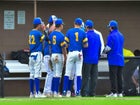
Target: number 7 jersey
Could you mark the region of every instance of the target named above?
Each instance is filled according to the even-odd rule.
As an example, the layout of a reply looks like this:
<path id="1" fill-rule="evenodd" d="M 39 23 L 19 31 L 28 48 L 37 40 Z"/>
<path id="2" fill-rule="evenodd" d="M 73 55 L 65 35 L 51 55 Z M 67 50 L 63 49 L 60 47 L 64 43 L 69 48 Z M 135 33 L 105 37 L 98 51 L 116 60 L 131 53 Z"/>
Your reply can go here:
<path id="1" fill-rule="evenodd" d="M 33 52 L 42 52 L 43 46 L 42 41 L 43 41 L 45 37 L 46 36 L 42 34 L 39 30 L 34 30 L 34 29 L 30 31 L 29 38 L 29 45 L 31 54 Z"/>
<path id="2" fill-rule="evenodd" d="M 68 31 L 66 34 L 65 40 L 68 44 L 68 49 L 70 52 L 75 51 L 81 51 L 83 46 L 83 44 L 87 43 L 88 41 L 86 34 L 82 29 L 78 28 L 72 28 L 69 30 Z"/>

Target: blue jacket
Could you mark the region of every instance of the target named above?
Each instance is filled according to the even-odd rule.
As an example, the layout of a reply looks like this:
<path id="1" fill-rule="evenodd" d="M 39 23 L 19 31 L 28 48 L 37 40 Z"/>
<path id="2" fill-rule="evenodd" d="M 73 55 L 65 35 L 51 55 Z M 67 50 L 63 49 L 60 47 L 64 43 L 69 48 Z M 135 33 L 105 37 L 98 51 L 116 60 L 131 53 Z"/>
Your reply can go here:
<path id="1" fill-rule="evenodd" d="M 83 48 L 83 61 L 84 63 L 93 64 L 97 64 L 100 56 L 101 44 L 100 37 L 96 32 L 95 34 L 94 30 L 89 30 L 87 33 L 88 43 L 88 47 L 87 48 Z"/>
<path id="2" fill-rule="evenodd" d="M 107 53 L 107 57 L 108 59 L 109 65 L 122 66 L 124 66 L 124 57 L 123 53 L 124 41 L 124 37 L 122 33 L 120 33 L 117 29 L 112 31 L 111 31 L 107 38 L 107 46 L 108 46 L 112 49 Z"/>

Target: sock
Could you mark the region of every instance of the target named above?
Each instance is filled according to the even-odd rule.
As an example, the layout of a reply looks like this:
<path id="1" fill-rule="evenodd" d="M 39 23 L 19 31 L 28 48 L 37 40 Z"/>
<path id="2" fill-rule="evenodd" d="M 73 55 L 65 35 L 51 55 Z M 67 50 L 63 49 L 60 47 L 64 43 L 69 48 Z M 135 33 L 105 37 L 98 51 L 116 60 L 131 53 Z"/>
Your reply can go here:
<path id="1" fill-rule="evenodd" d="M 67 90 L 68 83 L 68 79 L 69 77 L 68 76 L 64 76 L 63 87 L 63 93 L 65 94 Z"/>
<path id="2" fill-rule="evenodd" d="M 58 94 L 59 89 L 60 79 L 60 77 L 56 77 L 55 80 L 55 90 Z"/>
<path id="3" fill-rule="evenodd" d="M 33 95 L 34 93 L 34 79 L 30 79 L 29 81 L 30 87 L 30 91 Z"/>
<path id="4" fill-rule="evenodd" d="M 52 80 L 52 84 L 51 89 L 53 93 L 54 91 L 54 87 L 55 81 L 54 76 Z"/>
<path id="5" fill-rule="evenodd" d="M 37 95 L 39 93 L 40 85 L 40 80 L 37 78 L 35 78 L 35 82 L 36 90 Z"/>
<path id="6" fill-rule="evenodd" d="M 68 84 L 68 89 L 67 90 L 71 91 L 73 82 L 74 81 L 69 79 Z"/>
<path id="7" fill-rule="evenodd" d="M 81 83 L 82 81 L 81 76 L 77 76 L 77 89 L 76 94 L 80 94 L 81 87 Z"/>

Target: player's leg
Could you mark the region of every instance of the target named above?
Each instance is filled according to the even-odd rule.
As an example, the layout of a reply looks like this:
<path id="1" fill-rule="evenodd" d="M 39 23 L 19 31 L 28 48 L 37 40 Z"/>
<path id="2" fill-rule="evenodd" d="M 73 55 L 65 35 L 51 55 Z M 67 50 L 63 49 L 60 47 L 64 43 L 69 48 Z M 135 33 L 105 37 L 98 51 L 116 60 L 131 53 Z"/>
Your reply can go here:
<path id="1" fill-rule="evenodd" d="M 44 56 L 44 64 L 46 69 L 47 75 L 46 76 L 44 88 L 44 92 L 43 93 L 48 96 L 52 95 L 51 94 L 51 88 L 52 84 L 53 72 L 49 66 L 50 57 L 51 56 L 48 55 Z"/>
<path id="2" fill-rule="evenodd" d="M 69 97 L 71 96 L 72 90 L 74 83 L 75 70 L 76 66 L 75 68 L 75 63 L 72 68 L 70 76 L 68 81 L 68 85 L 67 92 L 66 96 Z"/>
<path id="3" fill-rule="evenodd" d="M 82 81 L 81 92 L 81 96 L 83 96 L 84 97 L 89 95 L 89 87 L 90 75 L 91 65 L 89 64 L 83 63 L 82 70 Z"/>
<path id="4" fill-rule="evenodd" d="M 76 80 L 77 87 L 76 94 L 78 97 L 80 94 L 81 89 L 82 77 L 82 70 L 83 60 L 83 56 L 81 56 L 82 54 L 82 52 L 77 52 L 76 55 L 77 53 L 76 60 L 76 78 L 77 82 Z M 80 55 L 80 56 L 79 57 L 79 55 Z"/>
<path id="5" fill-rule="evenodd" d="M 97 64 L 91 64 L 90 75 L 89 88 L 89 95 L 90 97 L 95 96 L 95 91 L 97 83 L 98 72 L 98 68 Z"/>
<path id="6" fill-rule="evenodd" d="M 43 53 L 39 52 L 36 54 L 35 65 L 34 64 L 35 72 L 35 81 L 36 91 L 36 95 L 41 94 L 39 93 L 40 91 L 40 79 L 39 79 L 41 76 L 41 72 L 42 58 L 42 54 Z"/>
<path id="7" fill-rule="evenodd" d="M 35 72 L 34 67 L 33 58 L 31 57 L 29 57 L 29 63 L 30 77 L 29 81 L 30 91 L 30 96 L 31 98 L 34 97 L 34 76 Z"/>
<path id="8" fill-rule="evenodd" d="M 68 85 L 69 76 L 70 76 L 72 68 L 74 64 L 73 53 L 71 52 L 69 52 L 67 58 L 66 65 L 66 69 L 64 78 L 63 83 L 63 95 L 65 96 L 67 91 Z"/>
<path id="9" fill-rule="evenodd" d="M 55 79 L 54 90 L 56 95 L 58 96 L 59 89 L 61 76 L 62 76 L 63 62 L 64 61 L 63 56 L 62 54 L 57 54 L 58 58 L 58 62 L 56 64 L 56 73 L 54 79 Z"/>
<path id="10" fill-rule="evenodd" d="M 123 84 L 122 79 L 122 73 L 123 67 L 119 66 L 118 65 L 117 76 L 117 83 L 118 95 L 119 97 L 123 97 L 122 90 L 123 92 L 122 87 Z"/>
<path id="11" fill-rule="evenodd" d="M 117 97 L 117 85 L 116 87 L 117 83 L 117 66 L 111 65 L 109 65 L 109 75 L 111 86 L 111 93 L 106 96 L 107 97 L 111 97 L 109 96 L 113 97 Z"/>
<path id="12" fill-rule="evenodd" d="M 54 61 L 55 57 L 55 54 L 52 54 L 51 59 L 53 69 L 53 73 L 52 84 L 51 88 L 52 94 L 54 93 L 54 89 L 55 81 L 56 67 L 56 63 L 54 62 L 55 60 Z"/>

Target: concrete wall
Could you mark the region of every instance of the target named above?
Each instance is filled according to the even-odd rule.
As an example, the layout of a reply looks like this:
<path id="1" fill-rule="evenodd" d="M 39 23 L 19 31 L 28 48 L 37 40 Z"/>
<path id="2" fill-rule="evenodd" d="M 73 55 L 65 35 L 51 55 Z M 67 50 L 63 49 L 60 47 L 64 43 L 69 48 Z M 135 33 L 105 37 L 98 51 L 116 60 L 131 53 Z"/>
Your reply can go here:
<path id="1" fill-rule="evenodd" d="M 108 1 L 92 2 L 52 2 L 49 1 L 45 2 L 38 2 L 37 13 L 43 20 L 46 24 L 50 15 L 54 14 L 59 17 L 63 18 L 65 24 L 63 32 L 64 32 L 65 34 L 67 29 L 73 26 L 73 22 L 76 17 L 80 17 L 85 21 L 87 20 L 85 19 L 90 19 L 94 20 L 95 24 L 95 28 L 102 32 L 105 41 L 108 33 L 108 29 L 106 27 L 108 23 L 111 19 L 116 19 L 119 23 L 119 27 L 121 32 L 124 34 L 125 38 L 125 47 L 130 49 L 133 50 L 137 48 L 139 48 L 140 44 L 139 41 L 140 37 L 139 32 L 140 34 L 140 20 L 139 22 L 140 16 L 140 12 L 139 14 L 140 8 L 140 2 L 130 2 L 126 1 L 122 2 L 106 2 Z M 9 2 L 2 2 L 1 0 L 0 5 L 0 18 L 1 22 L 0 27 L 0 53 L 5 52 L 7 56 L 7 59 L 10 59 L 10 52 L 28 47 L 28 34 L 30 30 L 32 27 L 32 21 L 34 16 L 33 7 L 33 2 L 13 2 L 15 1 Z M 4 30 L 4 10 L 14 10 L 15 12 L 15 29 L 13 30 Z M 19 10 L 25 10 L 26 14 L 26 23 L 25 25 L 21 25 L 17 24 L 17 11 Z"/>

